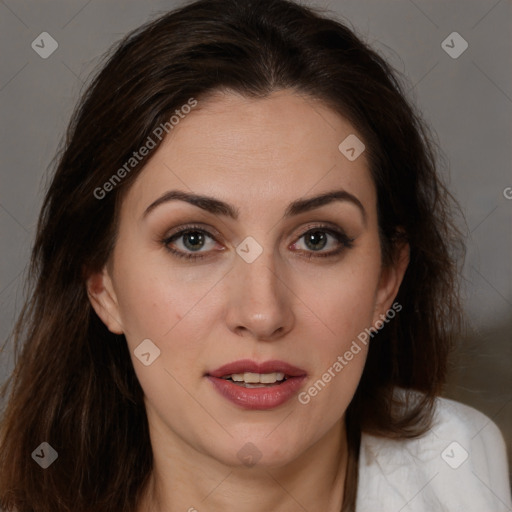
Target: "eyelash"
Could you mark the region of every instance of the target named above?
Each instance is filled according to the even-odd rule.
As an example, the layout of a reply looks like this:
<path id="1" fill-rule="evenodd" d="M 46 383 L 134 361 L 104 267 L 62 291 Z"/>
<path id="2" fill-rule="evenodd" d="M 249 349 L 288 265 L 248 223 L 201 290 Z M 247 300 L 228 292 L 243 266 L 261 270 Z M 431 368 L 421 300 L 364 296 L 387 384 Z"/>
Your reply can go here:
<path id="1" fill-rule="evenodd" d="M 338 249 L 325 253 L 312 251 L 308 251 L 302 256 L 308 259 L 315 258 L 323 258 L 334 257 L 338 255 L 345 249 L 349 249 L 353 247 L 354 238 L 350 238 L 343 232 L 324 225 L 319 225 L 315 226 L 311 226 L 298 237 L 297 241 L 309 233 L 318 231 L 327 233 L 334 237 L 341 245 Z M 209 256 L 207 253 L 186 253 L 170 248 L 169 244 L 175 240 L 190 232 L 199 232 L 211 238 L 212 240 L 217 241 L 214 235 L 207 230 L 197 225 L 187 225 L 182 229 L 165 238 L 161 242 L 167 251 L 173 254 L 174 256 L 188 260 L 199 260 Z"/>

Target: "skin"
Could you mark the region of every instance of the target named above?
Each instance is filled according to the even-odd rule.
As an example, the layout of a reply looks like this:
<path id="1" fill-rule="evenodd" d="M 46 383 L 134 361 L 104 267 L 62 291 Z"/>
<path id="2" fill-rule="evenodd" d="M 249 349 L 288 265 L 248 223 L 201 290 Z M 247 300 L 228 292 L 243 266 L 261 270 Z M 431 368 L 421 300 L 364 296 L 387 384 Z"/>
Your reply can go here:
<path id="1" fill-rule="evenodd" d="M 168 136 L 130 188 L 120 208 L 119 234 L 113 254 L 103 271 L 88 278 L 88 289 L 93 307 L 111 331 L 126 335 L 136 373 L 144 391 L 155 465 L 140 511 L 233 510 L 290 512 L 298 509 L 340 511 L 348 451 L 343 418 L 361 377 L 368 349 L 364 347 L 306 406 L 295 397 L 275 409 L 254 412 L 239 407 L 221 397 L 204 374 L 236 359 L 283 360 L 305 370 L 308 375 L 300 391 L 307 390 L 350 346 L 353 340 L 391 307 L 408 263 L 408 247 L 401 247 L 396 265 L 382 268 L 375 191 L 365 153 L 351 163 L 337 148 L 341 141 L 357 131 L 347 121 L 321 103 L 289 91 L 279 91 L 263 99 L 247 99 L 230 92 L 218 93 L 200 103 Z M 178 258 L 168 251 L 162 239 L 192 222 L 215 235 L 197 248 L 208 257 L 195 261 Z M 210 196 L 231 204 L 239 210 L 238 220 L 210 213 L 183 201 L 164 202 L 144 216 L 146 208 L 169 189 Z M 359 199 L 367 215 L 350 201 L 337 201 L 289 218 L 282 217 L 289 202 L 342 188 Z M 327 231 L 326 245 L 310 248 L 302 234 L 325 223 L 344 231 L 353 241 L 352 247 L 344 247 Z M 132 352 L 147 337 L 162 351 L 151 366 L 144 366 Z M 236 247 L 249 235 L 264 249 L 255 261 L 249 264 L 236 253 Z M 236 454 L 250 441 L 262 456 L 256 465 L 248 468 Z M 190 253 L 183 236 L 170 244 L 172 248 Z M 323 258 L 316 256 L 341 248 L 339 255 Z"/>

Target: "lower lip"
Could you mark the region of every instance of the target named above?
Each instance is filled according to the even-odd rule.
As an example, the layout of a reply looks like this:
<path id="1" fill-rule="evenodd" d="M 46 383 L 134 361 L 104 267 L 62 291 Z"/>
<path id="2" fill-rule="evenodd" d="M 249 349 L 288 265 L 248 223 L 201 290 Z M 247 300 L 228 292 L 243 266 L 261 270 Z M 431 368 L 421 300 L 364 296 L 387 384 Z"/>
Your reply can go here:
<path id="1" fill-rule="evenodd" d="M 246 409 L 255 410 L 265 410 L 274 408 L 287 402 L 291 397 L 295 395 L 300 388 L 306 376 L 295 377 L 291 377 L 282 383 L 272 386 L 256 388 L 246 388 L 233 383 L 233 382 L 225 379 L 208 376 L 208 378 L 213 384 L 216 390 L 225 398 L 229 400 L 236 405 Z"/>

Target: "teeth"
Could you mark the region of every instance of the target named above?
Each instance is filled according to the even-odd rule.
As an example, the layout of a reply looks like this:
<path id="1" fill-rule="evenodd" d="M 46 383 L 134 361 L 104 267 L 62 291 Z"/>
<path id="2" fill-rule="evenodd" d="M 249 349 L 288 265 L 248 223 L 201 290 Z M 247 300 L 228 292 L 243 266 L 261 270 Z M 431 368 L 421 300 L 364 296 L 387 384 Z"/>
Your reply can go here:
<path id="1" fill-rule="evenodd" d="M 259 377 L 259 382 L 262 383 L 273 383 L 284 379 L 284 373 L 278 372 L 273 372 L 275 373 L 267 374 L 260 374 Z"/>
<path id="2" fill-rule="evenodd" d="M 281 372 L 277 372 L 265 374 L 261 374 L 249 372 L 246 372 L 242 374 L 232 374 L 223 378 L 231 378 L 235 382 L 244 382 L 250 384 L 256 384 L 260 383 L 265 384 L 270 384 L 284 380 L 285 374 Z"/>

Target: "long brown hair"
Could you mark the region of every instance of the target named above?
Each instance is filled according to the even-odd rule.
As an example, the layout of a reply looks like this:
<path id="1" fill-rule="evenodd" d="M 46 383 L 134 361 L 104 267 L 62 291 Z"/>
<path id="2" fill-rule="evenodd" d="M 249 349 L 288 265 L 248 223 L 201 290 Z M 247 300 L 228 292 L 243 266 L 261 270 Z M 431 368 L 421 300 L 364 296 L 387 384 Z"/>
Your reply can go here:
<path id="1" fill-rule="evenodd" d="M 152 455 L 142 390 L 134 372 L 124 336 L 113 335 L 100 321 L 89 303 L 85 283 L 87 275 L 104 267 L 115 243 L 117 214 L 121 199 L 150 156 L 143 157 L 102 199 L 96 193 L 172 114 L 193 97 L 199 101 L 218 89 L 232 90 L 251 98 L 262 98 L 279 89 L 287 89 L 320 100 L 350 121 L 364 137 L 378 199 L 378 212 L 384 263 L 392 263 L 396 244 L 405 239 L 410 244 L 410 262 L 396 300 L 403 310 L 378 333 L 378 343 L 372 343 L 360 385 L 348 409 L 349 466 L 343 510 L 353 510 L 355 504 L 359 440 L 362 431 L 399 438 L 420 435 L 429 427 L 434 400 L 445 378 L 447 358 L 461 313 L 455 284 L 458 270 L 451 250 L 459 235 L 451 220 L 453 202 L 436 169 L 436 153 L 425 125 L 406 98 L 402 81 L 389 65 L 343 24 L 313 10 L 285 0 L 199 0 L 167 14 L 135 30 L 118 44 L 86 91 L 73 116 L 41 212 L 30 267 L 31 291 L 14 331 L 17 354 L 15 370 L 2 391 L 10 394 L 1 424 L 0 453 L 0 505 L 5 511 L 36 512 L 135 511 L 152 469 Z M 58 453 L 58 460 L 44 471 L 29 456 L 41 442 L 48 442 Z M 420 398 L 404 412 L 392 395 L 397 386 L 421 392 Z"/>

